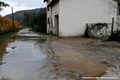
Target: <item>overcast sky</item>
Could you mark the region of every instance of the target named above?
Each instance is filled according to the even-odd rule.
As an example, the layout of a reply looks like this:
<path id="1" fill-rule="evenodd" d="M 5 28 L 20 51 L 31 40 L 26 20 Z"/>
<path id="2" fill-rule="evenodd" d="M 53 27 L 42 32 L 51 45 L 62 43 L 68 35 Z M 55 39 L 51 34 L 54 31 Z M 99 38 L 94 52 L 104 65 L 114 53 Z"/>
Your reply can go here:
<path id="1" fill-rule="evenodd" d="M 44 0 L 0 0 L 1 1 L 3 1 L 7 3 L 12 7 L 14 8 L 14 12 L 21 10 L 32 9 L 43 7 L 47 6 L 46 5 L 43 1 Z M 0 15 L 2 15 L 3 16 L 11 13 L 11 8 L 9 7 L 4 8 L 1 12 L 0 10 Z"/>

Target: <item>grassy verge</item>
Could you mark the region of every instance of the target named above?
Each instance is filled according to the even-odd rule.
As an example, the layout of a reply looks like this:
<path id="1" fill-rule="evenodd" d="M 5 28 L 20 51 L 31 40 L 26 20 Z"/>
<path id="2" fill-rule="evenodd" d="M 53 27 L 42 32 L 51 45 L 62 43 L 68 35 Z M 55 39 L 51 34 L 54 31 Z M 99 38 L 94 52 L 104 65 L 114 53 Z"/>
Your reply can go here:
<path id="1" fill-rule="evenodd" d="M 15 33 L 17 32 L 12 32 L 2 35 L 0 35 L 0 41 L 3 41 L 15 36 Z"/>

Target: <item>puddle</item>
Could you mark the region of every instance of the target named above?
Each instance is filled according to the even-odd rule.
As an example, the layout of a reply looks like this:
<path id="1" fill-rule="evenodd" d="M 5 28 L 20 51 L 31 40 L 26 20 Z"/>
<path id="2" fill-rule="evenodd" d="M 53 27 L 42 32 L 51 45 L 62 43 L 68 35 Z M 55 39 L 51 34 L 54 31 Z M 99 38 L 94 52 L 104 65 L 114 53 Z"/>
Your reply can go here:
<path id="1" fill-rule="evenodd" d="M 37 73 L 41 70 L 42 70 L 43 66 L 45 66 L 46 65 L 48 61 L 47 55 L 46 42 L 45 44 L 46 40 L 44 39 L 35 38 L 28 39 L 24 37 L 25 38 L 21 38 L 11 39 L 7 41 L 1 42 L 0 45 L 0 64 L 1 62 L 0 69 L 0 80 L 40 80 L 39 77 L 38 75 L 37 77 Z"/>

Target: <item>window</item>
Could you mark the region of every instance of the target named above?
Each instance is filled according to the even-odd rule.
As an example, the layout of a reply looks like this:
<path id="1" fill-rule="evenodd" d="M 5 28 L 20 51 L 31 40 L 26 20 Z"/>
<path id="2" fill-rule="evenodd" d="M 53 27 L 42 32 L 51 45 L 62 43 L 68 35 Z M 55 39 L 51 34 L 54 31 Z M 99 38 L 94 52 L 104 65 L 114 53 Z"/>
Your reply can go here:
<path id="1" fill-rule="evenodd" d="M 48 24 L 50 24 L 50 18 L 48 18 L 47 21 Z"/>
<path id="2" fill-rule="evenodd" d="M 118 15 L 120 15 L 120 3 L 118 3 Z"/>
<path id="3" fill-rule="evenodd" d="M 49 7 L 47 7 L 48 12 L 49 11 Z"/>

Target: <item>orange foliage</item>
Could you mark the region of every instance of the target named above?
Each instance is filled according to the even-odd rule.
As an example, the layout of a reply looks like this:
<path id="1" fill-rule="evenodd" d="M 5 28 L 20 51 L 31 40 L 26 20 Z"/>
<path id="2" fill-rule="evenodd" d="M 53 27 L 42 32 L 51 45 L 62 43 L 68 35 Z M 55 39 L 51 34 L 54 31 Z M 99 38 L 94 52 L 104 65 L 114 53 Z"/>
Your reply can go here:
<path id="1" fill-rule="evenodd" d="M 4 32 L 13 30 L 13 23 L 12 19 L 7 18 L 3 17 L 0 16 L 0 33 L 4 33 Z M 15 20 L 14 21 L 14 28 L 17 30 L 21 28 L 22 28 L 21 24 Z"/>

